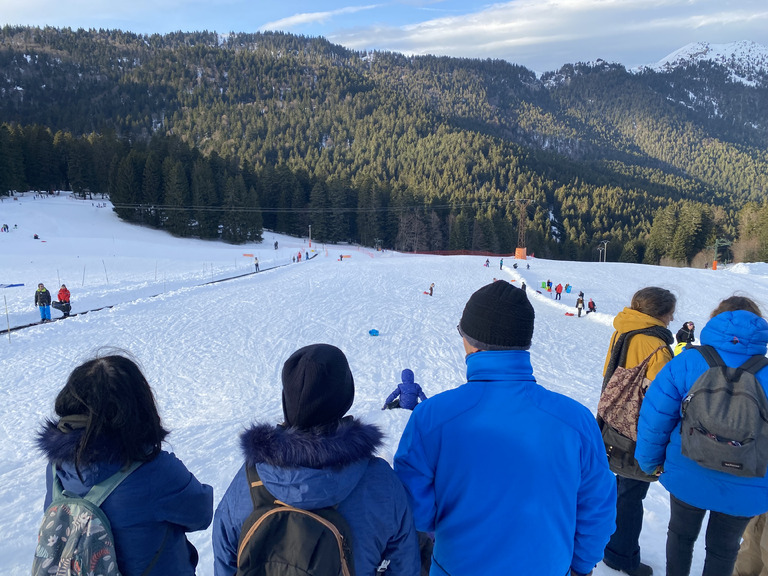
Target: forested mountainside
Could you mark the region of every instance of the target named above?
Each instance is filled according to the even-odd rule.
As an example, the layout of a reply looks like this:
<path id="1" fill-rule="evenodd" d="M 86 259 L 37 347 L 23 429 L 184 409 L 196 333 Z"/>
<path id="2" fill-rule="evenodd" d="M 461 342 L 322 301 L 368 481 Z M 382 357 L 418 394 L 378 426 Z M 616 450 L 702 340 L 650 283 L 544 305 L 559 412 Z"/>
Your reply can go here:
<path id="1" fill-rule="evenodd" d="M 408 250 L 484 250 L 506 254 L 514 249 L 521 234 L 519 216 L 526 216 L 523 234 L 528 251 L 549 257 L 595 259 L 602 240 L 608 240 L 608 259 L 687 263 L 718 240 L 735 241 L 732 255 L 745 259 L 768 257 L 768 230 L 761 239 L 768 185 L 768 67 L 754 69 L 748 82 L 735 81 L 729 63 L 686 59 L 663 70 L 627 71 L 622 65 L 603 62 L 571 64 L 538 77 L 530 70 L 501 61 L 405 56 L 393 53 L 351 51 L 321 39 L 273 33 L 219 35 L 209 32 L 146 36 L 111 30 L 4 27 L 0 35 L 0 190 L 70 188 L 83 193 L 108 193 L 123 218 L 167 228 L 174 233 L 239 242 L 259 237 L 262 227 L 302 235 L 310 224 L 317 240 L 361 242 Z"/>

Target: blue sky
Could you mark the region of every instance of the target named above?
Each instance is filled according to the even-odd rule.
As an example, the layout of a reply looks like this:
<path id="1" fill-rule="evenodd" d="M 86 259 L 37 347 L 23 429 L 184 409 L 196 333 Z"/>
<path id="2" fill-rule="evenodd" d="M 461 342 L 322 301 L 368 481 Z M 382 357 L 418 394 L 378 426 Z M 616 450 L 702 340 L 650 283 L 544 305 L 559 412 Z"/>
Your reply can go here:
<path id="1" fill-rule="evenodd" d="M 602 59 L 632 66 L 654 63 L 686 44 L 701 41 L 719 44 L 745 40 L 768 45 L 768 3 L 764 0 L 521 0 L 493 3 L 453 0 L 350 0 L 288 1 L 238 0 L 134 0 L 128 3 L 111 0 L 0 0 L 0 24 L 13 24 L 81 28 L 115 28 L 145 34 L 177 31 L 212 30 L 220 33 L 277 30 L 310 36 L 322 36 L 333 42 L 356 50 L 377 49 L 413 54 L 432 54 L 476 58 L 500 58 L 539 71 L 555 70 L 565 63 Z"/>

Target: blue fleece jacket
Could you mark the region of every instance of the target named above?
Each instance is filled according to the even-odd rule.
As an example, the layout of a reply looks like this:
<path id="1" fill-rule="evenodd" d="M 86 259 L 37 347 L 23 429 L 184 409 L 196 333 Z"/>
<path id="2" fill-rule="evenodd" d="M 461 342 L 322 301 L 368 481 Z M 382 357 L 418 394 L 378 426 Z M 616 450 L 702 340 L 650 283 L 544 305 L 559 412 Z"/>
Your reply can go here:
<path id="1" fill-rule="evenodd" d="M 400 400 L 400 407 L 406 409 L 412 410 L 419 402 L 427 399 L 427 398 L 420 385 L 414 382 L 414 373 L 409 369 L 404 369 L 401 374 L 401 378 L 402 382 L 398 386 L 385 400 L 385 404 L 389 403 L 399 396 Z"/>
<path id="2" fill-rule="evenodd" d="M 466 356 L 468 383 L 437 395 L 416 407 L 407 424 L 395 456 L 394 467 L 411 499 L 417 530 L 436 533 L 430 575 L 533 574 L 540 576 L 564 576 L 570 569 L 587 574 L 603 557 L 603 550 L 615 528 L 616 481 L 608 467 L 604 448 L 594 416 L 583 406 L 564 396 L 544 389 L 535 382 L 528 351 L 482 351 Z"/>
<path id="3" fill-rule="evenodd" d="M 153 559 L 161 543 L 168 536 L 151 574 L 194 576 L 198 557 L 197 552 L 185 537 L 185 533 L 206 529 L 211 522 L 213 511 L 213 488 L 200 483 L 172 453 L 161 451 L 154 459 L 143 464 L 125 479 L 102 504 L 101 508 L 109 519 L 114 537 L 118 568 L 123 576 L 141 576 Z M 63 489 L 83 496 L 96 484 L 108 478 L 119 470 L 121 463 L 105 461 L 95 463 L 80 470 L 84 480 L 79 479 L 73 463 L 81 431 L 63 433 L 50 423 L 40 434 L 38 444 L 51 462 L 55 463 Z M 52 478 L 50 463 L 47 469 L 45 507 L 50 504 L 52 497 Z"/>
<path id="4" fill-rule="evenodd" d="M 264 424 L 251 427 L 242 434 L 241 443 L 245 456 L 245 463 L 236 474 L 215 512 L 213 532 L 214 576 L 233 576 L 237 566 L 237 548 L 242 525 L 253 510 L 245 468 L 246 464 L 254 466 L 268 491 L 277 499 L 293 506 L 308 510 L 335 505 L 347 521 L 353 533 L 353 553 L 356 575 L 373 574 L 384 559 L 391 561 L 386 575 L 399 576 L 419 575 L 420 561 L 417 536 L 404 489 L 388 463 L 373 455 L 383 436 L 376 426 L 364 424 L 348 417 L 333 431 L 305 430 Z"/>
<path id="5" fill-rule="evenodd" d="M 671 494 L 692 506 L 738 516 L 753 516 L 768 511 L 768 478 L 746 478 L 704 468 L 681 453 L 680 412 L 682 401 L 696 380 L 709 367 L 702 355 L 694 350 L 686 350 L 677 356 L 660 371 L 649 388 L 642 405 L 638 427 L 638 438 L 635 456 L 642 469 L 651 474 L 660 464 L 665 468 L 659 480 Z M 701 332 L 701 342 L 716 349 L 727 366 L 734 367 L 741 365 L 752 355 L 766 353 L 768 341 L 768 322 L 747 311 L 723 312 L 710 320 Z M 757 373 L 758 380 L 768 392 L 768 368 Z"/>

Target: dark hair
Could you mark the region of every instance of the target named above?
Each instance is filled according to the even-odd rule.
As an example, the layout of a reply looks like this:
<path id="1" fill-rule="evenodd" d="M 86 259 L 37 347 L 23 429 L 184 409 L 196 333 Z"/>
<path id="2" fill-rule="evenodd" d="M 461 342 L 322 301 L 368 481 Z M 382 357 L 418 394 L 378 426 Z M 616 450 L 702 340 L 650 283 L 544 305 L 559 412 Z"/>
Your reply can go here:
<path id="1" fill-rule="evenodd" d="M 162 427 L 152 391 L 145 377 L 136 363 L 124 355 L 112 354 L 90 360 L 74 369 L 55 401 L 55 412 L 61 418 L 72 416 L 86 416 L 84 431 L 77 447 L 75 462 L 78 473 L 80 465 L 92 462 L 103 456 L 103 443 L 108 442 L 109 459 L 119 458 L 122 463 L 151 460 L 160 452 L 162 442 L 169 432 Z"/>
<path id="2" fill-rule="evenodd" d="M 657 319 L 660 319 L 665 316 L 674 311 L 676 306 L 676 297 L 668 290 L 658 287 L 653 286 L 640 289 L 633 295 L 630 307 L 635 310 Z"/>
<path id="3" fill-rule="evenodd" d="M 748 297 L 735 295 L 721 301 L 715 309 L 711 312 L 710 318 L 713 318 L 717 315 L 724 312 L 735 311 L 741 310 L 750 312 L 762 318 L 762 314 L 758 304 Z"/>

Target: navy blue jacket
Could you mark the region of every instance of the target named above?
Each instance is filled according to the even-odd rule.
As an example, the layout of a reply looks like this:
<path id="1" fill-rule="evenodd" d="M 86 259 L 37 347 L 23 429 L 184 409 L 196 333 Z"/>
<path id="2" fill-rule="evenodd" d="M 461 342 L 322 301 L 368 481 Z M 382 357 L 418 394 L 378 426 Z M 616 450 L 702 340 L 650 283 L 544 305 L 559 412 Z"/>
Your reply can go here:
<path id="1" fill-rule="evenodd" d="M 670 493 L 680 500 L 698 508 L 739 516 L 753 516 L 768 511 L 768 478 L 746 478 L 704 468 L 681 453 L 680 412 L 683 399 L 700 375 L 708 369 L 708 365 L 700 353 L 694 350 L 689 350 L 673 358 L 657 375 L 647 392 L 641 408 L 635 457 L 643 470 L 651 474 L 659 465 L 665 468 L 659 480 Z M 711 345 L 716 349 L 727 366 L 736 367 L 742 364 L 752 355 L 766 353 L 768 341 L 768 321 L 746 311 L 723 312 L 711 319 L 703 329 L 700 336 L 702 344 Z M 757 373 L 758 380 L 768 392 L 768 368 Z"/>
<path id="2" fill-rule="evenodd" d="M 334 505 L 347 521 L 353 533 L 353 554 L 356 575 L 373 575 L 383 559 L 390 560 L 387 576 L 414 576 L 419 574 L 420 562 L 417 536 L 404 489 L 388 463 L 373 455 L 381 443 L 382 435 L 378 428 L 346 417 L 334 431 L 318 433 L 318 429 L 308 430 L 263 424 L 252 426 L 241 435 L 241 442 L 246 462 L 236 474 L 215 512 L 213 532 L 214 576 L 232 576 L 236 573 L 238 543 L 242 525 L 253 509 L 245 469 L 246 465 L 254 466 L 268 491 L 277 499 L 295 507 L 309 510 Z"/>
<path id="3" fill-rule="evenodd" d="M 404 369 L 401 374 L 402 383 L 387 397 L 385 404 L 389 403 L 399 396 L 400 400 L 400 407 L 411 410 L 421 401 L 428 399 L 419 384 L 414 382 L 414 373 L 409 369 Z"/>
<path id="4" fill-rule="evenodd" d="M 206 529 L 210 525 L 213 511 L 213 490 L 211 486 L 201 484 L 172 453 L 161 451 L 154 459 L 143 464 L 124 480 L 103 503 L 101 508 L 109 519 L 114 537 L 118 566 L 122 576 L 141 576 L 154 557 L 160 544 L 167 535 L 167 540 L 151 574 L 155 575 L 194 576 L 198 553 L 187 540 L 184 533 Z M 58 476 L 64 489 L 83 496 L 96 484 L 116 473 L 122 465 L 117 462 L 99 462 L 81 469 L 83 480 L 79 479 L 74 467 L 74 458 L 81 431 L 63 433 L 50 423 L 39 435 L 38 444 L 49 460 L 46 476 L 45 509 L 50 504 L 52 496 L 51 462 L 56 464 Z"/>
<path id="5" fill-rule="evenodd" d="M 394 466 L 410 497 L 417 530 L 436 533 L 430 576 L 533 574 L 540 576 L 563 576 L 572 569 L 582 574 L 590 572 L 603 556 L 603 550 L 615 528 L 616 481 L 608 466 L 605 450 L 595 418 L 588 409 L 568 397 L 547 390 L 535 383 L 528 351 L 481 351 L 466 356 L 468 383 L 436 395 L 415 408 L 407 424 L 394 459 Z"/>

